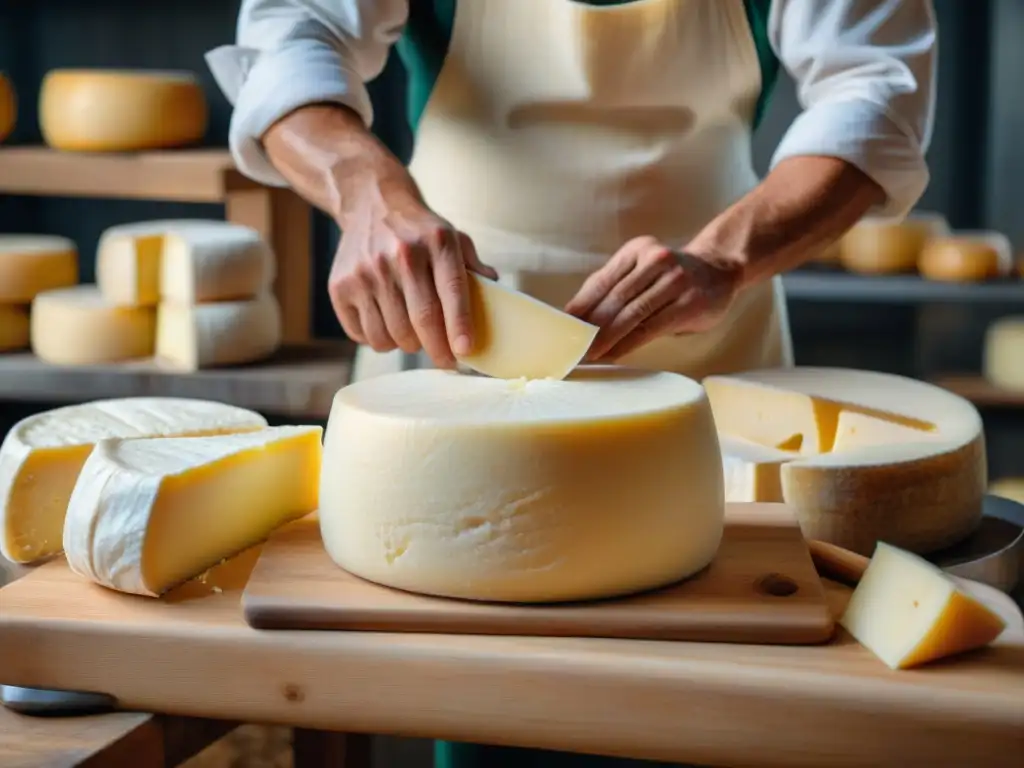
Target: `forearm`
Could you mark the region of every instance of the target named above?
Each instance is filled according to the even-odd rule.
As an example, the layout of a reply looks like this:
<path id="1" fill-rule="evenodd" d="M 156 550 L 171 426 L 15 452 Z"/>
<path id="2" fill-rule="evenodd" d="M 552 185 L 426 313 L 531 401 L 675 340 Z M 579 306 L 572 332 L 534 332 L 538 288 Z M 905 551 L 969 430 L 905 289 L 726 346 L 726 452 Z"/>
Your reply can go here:
<path id="1" fill-rule="evenodd" d="M 849 163 L 833 157 L 807 156 L 788 158 L 777 165 L 757 187 L 713 220 L 685 249 L 693 255 L 731 264 L 742 270 L 744 286 L 758 282 L 791 269 L 811 259 L 840 236 L 872 208 L 885 202 L 885 194 L 881 187 L 864 173 Z"/>

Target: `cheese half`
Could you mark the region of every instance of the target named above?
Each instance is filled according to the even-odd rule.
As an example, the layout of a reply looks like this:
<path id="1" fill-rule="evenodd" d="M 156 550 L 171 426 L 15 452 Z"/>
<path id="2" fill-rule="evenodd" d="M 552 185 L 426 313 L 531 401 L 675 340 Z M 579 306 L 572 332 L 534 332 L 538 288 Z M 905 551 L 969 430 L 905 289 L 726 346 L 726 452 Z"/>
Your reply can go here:
<path id="1" fill-rule="evenodd" d="M 23 349 L 29 346 L 30 332 L 29 312 L 23 307 L 0 304 L 0 352 L 6 352 Z"/>
<path id="2" fill-rule="evenodd" d="M 192 305 L 162 303 L 158 309 L 157 324 L 156 355 L 160 362 L 178 370 L 193 371 L 210 367 L 234 365 L 253 362 L 269 357 L 279 348 L 282 338 L 280 309 L 276 299 L 270 294 L 253 300 Z"/>
<path id="3" fill-rule="evenodd" d="M 710 407 L 699 383 L 675 374 L 583 366 L 564 380 L 505 380 L 434 370 L 419 370 L 381 376 L 343 388 L 335 398 L 326 434 L 320 497 L 320 523 L 326 550 L 338 565 L 363 578 L 400 589 L 459 598 L 513 602 L 550 602 L 622 595 L 673 583 L 703 569 L 715 556 L 722 536 L 724 509 L 722 469 Z"/>
<path id="4" fill-rule="evenodd" d="M 13 131 L 16 123 L 17 113 L 17 103 L 16 94 L 12 85 L 4 73 L 0 71 L 0 142 L 4 141 Z"/>
<path id="5" fill-rule="evenodd" d="M 317 509 L 322 428 L 314 426 L 288 426 L 238 434 L 206 437 L 100 441 L 85 462 L 69 502 L 62 543 L 71 570 L 102 585 L 124 592 L 157 596 L 266 538 L 274 529 Z"/>
<path id="6" fill-rule="evenodd" d="M 17 423 L 7 434 L 0 449 L 0 552 L 11 561 L 25 563 L 39 560 L 60 552 L 64 519 L 68 502 L 80 471 L 95 443 L 104 439 L 215 434 L 241 432 L 266 427 L 266 420 L 257 413 L 221 403 L 175 398 L 131 398 L 99 401 L 56 409 L 33 415 Z"/>
<path id="7" fill-rule="evenodd" d="M 56 236 L 23 234 L 0 234 L 0 303 L 15 304 L 29 304 L 40 292 L 77 285 L 78 281 L 78 253 L 74 242 L 66 238 Z"/>
<path id="8" fill-rule="evenodd" d="M 956 581 L 936 566 L 913 554 L 880 542 L 869 565 L 852 596 L 840 623 L 851 635 L 892 669 L 906 669 L 943 658 L 983 647 L 996 640 L 1007 625 L 1002 617 L 959 587 Z"/>
<path id="9" fill-rule="evenodd" d="M 993 322 L 986 331 L 985 335 L 983 357 L 983 369 L 985 378 L 995 385 L 1009 390 L 1024 391 L 1024 316 L 1007 316 Z"/>

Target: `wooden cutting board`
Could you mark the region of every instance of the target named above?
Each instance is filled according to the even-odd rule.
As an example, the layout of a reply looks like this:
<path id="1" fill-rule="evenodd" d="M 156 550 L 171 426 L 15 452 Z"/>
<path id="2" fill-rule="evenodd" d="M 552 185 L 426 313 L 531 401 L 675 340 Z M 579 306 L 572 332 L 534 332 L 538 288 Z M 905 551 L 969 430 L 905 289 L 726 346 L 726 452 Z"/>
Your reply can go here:
<path id="1" fill-rule="evenodd" d="M 792 645 L 821 643 L 831 639 L 834 627 L 825 594 L 792 511 L 782 504 L 731 504 L 727 506 L 725 536 L 715 561 L 699 575 L 669 588 L 627 598 L 593 602 L 536 606 L 480 603 L 416 595 L 376 585 L 351 575 L 333 563 L 323 548 L 315 515 L 283 528 L 267 542 L 242 598 L 245 620 L 256 629 L 313 629 L 464 634 L 627 638 Z"/>

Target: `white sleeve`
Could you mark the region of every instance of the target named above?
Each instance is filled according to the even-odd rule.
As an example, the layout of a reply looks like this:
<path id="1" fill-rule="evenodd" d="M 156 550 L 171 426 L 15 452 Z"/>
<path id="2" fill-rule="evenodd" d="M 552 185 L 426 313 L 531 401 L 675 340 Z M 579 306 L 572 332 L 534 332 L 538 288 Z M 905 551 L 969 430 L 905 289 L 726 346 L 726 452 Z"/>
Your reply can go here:
<path id="1" fill-rule="evenodd" d="M 803 112 L 793 123 L 780 143 L 771 165 L 789 157 L 813 155 L 839 157 L 858 167 L 882 187 L 888 198 L 877 214 L 901 218 L 916 204 L 930 179 L 924 155 L 931 137 L 934 114 L 937 40 L 937 30 L 932 0 L 773 0 L 768 19 L 768 40 L 785 70 L 795 79 Z"/>
<path id="2" fill-rule="evenodd" d="M 409 0 L 242 0 L 235 45 L 222 46 L 207 53 L 206 59 L 217 83 L 234 107 L 228 140 L 236 163 L 244 174 L 266 185 L 286 186 L 286 182 L 268 161 L 260 140 L 265 131 L 280 118 L 302 106 L 314 103 L 333 102 L 348 106 L 361 115 L 368 126 L 373 120 L 372 108 L 365 84 L 383 71 L 390 49 L 406 25 Z"/>

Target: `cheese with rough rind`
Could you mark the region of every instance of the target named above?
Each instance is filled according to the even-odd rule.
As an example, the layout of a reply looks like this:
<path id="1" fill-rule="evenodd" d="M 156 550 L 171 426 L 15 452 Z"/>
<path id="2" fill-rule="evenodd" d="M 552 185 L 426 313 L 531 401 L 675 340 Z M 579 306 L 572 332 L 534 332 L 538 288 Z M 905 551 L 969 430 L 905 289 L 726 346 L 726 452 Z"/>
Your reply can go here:
<path id="1" fill-rule="evenodd" d="M 919 257 L 926 242 L 933 237 L 941 237 L 949 234 L 949 226 L 943 215 L 923 213 L 912 214 L 902 221 L 875 217 L 866 217 L 853 227 L 840 241 L 840 261 L 843 267 L 850 271 L 865 274 L 887 274 L 911 272 L 917 269 Z"/>
<path id="2" fill-rule="evenodd" d="M 795 511 L 806 538 L 830 542 L 866 555 L 881 540 L 921 553 L 945 548 L 967 537 L 979 524 L 987 470 L 983 425 L 976 408 L 964 399 L 924 382 L 889 374 L 833 368 L 793 368 L 756 371 L 732 376 L 708 377 L 704 382 L 722 436 L 746 439 L 771 450 L 794 432 L 804 435 L 801 454 L 780 465 L 782 499 Z M 844 412 L 887 423 L 879 425 L 849 416 L 843 421 L 845 433 L 838 437 Z M 894 427 L 920 431 L 920 440 L 913 441 L 913 434 Z M 856 431 L 847 427 L 857 420 Z M 865 423 L 873 433 L 864 434 Z M 808 441 L 816 450 L 806 450 Z M 899 440 L 890 436 L 898 430 Z"/>
<path id="3" fill-rule="evenodd" d="M 782 502 L 781 466 L 799 456 L 792 452 L 764 446 L 726 435 L 720 435 L 719 439 L 722 455 L 725 489 L 725 501 L 730 502 Z"/>
<path id="4" fill-rule="evenodd" d="M 0 352 L 8 352 L 23 349 L 29 346 L 30 334 L 30 328 L 29 313 L 25 307 L 5 305 L 0 304 Z"/>
<path id="5" fill-rule="evenodd" d="M 156 356 L 161 363 L 179 370 L 192 371 L 210 367 L 235 365 L 259 361 L 270 356 L 279 348 L 282 338 L 281 314 L 277 301 L 271 294 L 252 300 L 191 305 L 163 303 L 158 308 L 157 323 Z"/>
<path id="6" fill-rule="evenodd" d="M 1009 390 L 1020 391 L 1024 390 L 1024 316 L 1006 316 L 994 322 L 986 329 L 983 354 L 983 369 L 985 378 L 997 386 Z"/>
<path id="7" fill-rule="evenodd" d="M 0 552 L 11 561 L 25 563 L 43 559 L 61 551 L 62 533 L 67 505 L 81 468 L 95 444 L 102 439 L 224 434 L 265 428 L 267 421 L 255 412 L 222 403 L 178 398 L 128 398 L 98 401 L 65 407 L 32 415 L 13 425 L 0 446 Z"/>
<path id="8" fill-rule="evenodd" d="M 600 366 L 582 366 L 564 380 L 506 380 L 435 370 L 417 370 L 381 376 L 343 388 L 335 397 L 326 434 L 320 496 L 320 524 L 326 550 L 335 563 L 362 578 L 409 591 L 467 599 L 530 603 L 611 597 L 666 585 L 694 574 L 712 562 L 725 526 L 722 466 L 710 407 L 700 385 L 680 375 Z"/>
<path id="9" fill-rule="evenodd" d="M 156 312 L 150 307 L 120 307 L 105 301 L 96 285 L 82 285 L 69 288 L 48 291 L 38 294 L 32 303 L 31 320 L 31 344 L 34 354 L 42 360 L 51 364 L 72 366 L 110 363 L 152 357 L 156 336 Z"/>
<path id="10" fill-rule="evenodd" d="M 275 529 L 317 509 L 322 428 L 318 426 L 284 426 L 237 434 L 208 437 L 104 440 L 97 444 L 83 466 L 70 499 L 63 534 L 63 546 L 69 567 L 84 577 L 115 590 L 155 597 L 264 539 Z"/>
<path id="11" fill-rule="evenodd" d="M 47 73 L 42 84 L 39 103 L 39 121 L 44 140 L 49 146 L 66 151 L 119 152 L 177 147 L 199 142 L 207 130 L 207 105 L 202 86 L 193 73 L 148 70 L 74 69 L 56 69 Z"/>
<path id="12" fill-rule="evenodd" d="M 199 303 L 253 298 L 266 292 L 275 278 L 275 262 L 271 249 L 254 229 L 228 222 L 204 220 L 170 220 L 143 222 L 112 227 L 102 234 L 97 251 L 97 282 L 105 298 L 115 304 L 129 306 L 149 306 L 157 304 L 161 299 L 179 303 Z"/>
<path id="13" fill-rule="evenodd" d="M 471 273 L 469 283 L 475 347 L 471 354 L 458 356 L 459 362 L 480 373 L 502 379 L 563 379 L 579 364 L 589 349 L 598 331 L 597 327 L 570 315 L 524 293 L 510 289 L 486 278 Z"/>
<path id="14" fill-rule="evenodd" d="M 16 123 L 17 113 L 17 102 L 16 93 L 11 83 L 4 73 L 0 71 L 0 142 L 2 142 L 12 133 Z"/>
<path id="15" fill-rule="evenodd" d="M 986 646 L 998 638 L 1006 626 L 1005 620 L 997 613 L 961 588 L 956 581 L 938 567 L 915 555 L 884 543 L 879 543 L 867 568 L 852 596 L 840 623 L 853 637 L 892 669 L 906 669 Z"/>
<path id="16" fill-rule="evenodd" d="M 78 283 L 78 253 L 74 242 L 64 237 L 45 235 L 19 234 L 0 234 L 0 303 L 13 304 L 29 304 L 39 293 L 49 290 L 73 286 Z"/>
<path id="17" fill-rule="evenodd" d="M 1013 253 L 1011 243 L 1004 234 L 993 232 L 959 232 L 947 237 L 932 238 L 923 246 L 918 263 L 918 270 L 922 276 L 932 280 L 948 282 L 978 282 L 1006 276 L 1011 272 L 1013 264 Z"/>

